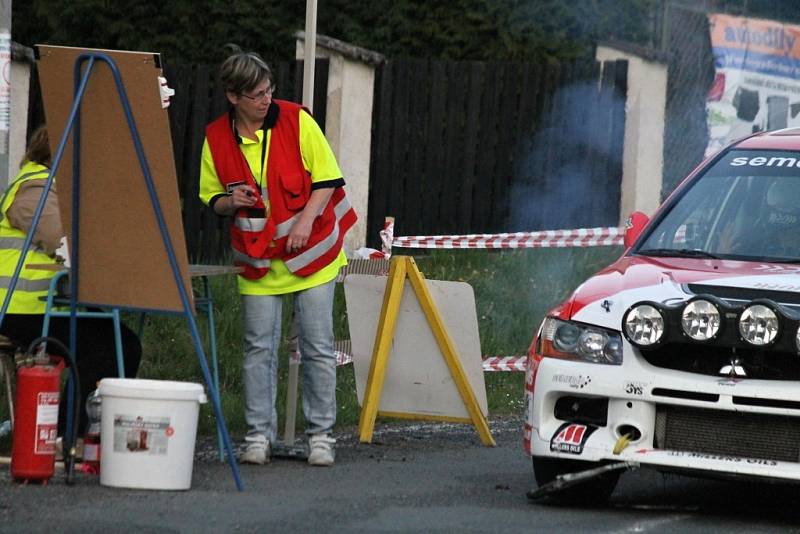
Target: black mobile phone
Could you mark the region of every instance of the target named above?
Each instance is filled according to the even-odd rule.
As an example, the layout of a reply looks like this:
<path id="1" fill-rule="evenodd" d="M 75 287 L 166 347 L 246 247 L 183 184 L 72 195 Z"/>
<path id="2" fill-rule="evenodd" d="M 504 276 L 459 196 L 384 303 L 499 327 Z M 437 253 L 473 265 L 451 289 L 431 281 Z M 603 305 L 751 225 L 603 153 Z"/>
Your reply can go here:
<path id="1" fill-rule="evenodd" d="M 230 196 L 237 187 L 241 186 L 246 185 L 246 181 L 235 181 L 237 182 L 232 182 L 227 184 L 226 187 L 226 194 Z"/>

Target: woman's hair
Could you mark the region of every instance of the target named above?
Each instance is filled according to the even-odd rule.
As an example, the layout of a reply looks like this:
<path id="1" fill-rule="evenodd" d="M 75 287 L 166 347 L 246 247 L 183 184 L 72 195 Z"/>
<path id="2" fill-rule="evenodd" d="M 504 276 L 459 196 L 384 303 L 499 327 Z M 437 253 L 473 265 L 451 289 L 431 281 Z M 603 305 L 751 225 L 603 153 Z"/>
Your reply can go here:
<path id="1" fill-rule="evenodd" d="M 266 62 L 256 52 L 244 52 L 237 47 L 233 47 L 235 52 L 222 63 L 220 70 L 220 78 L 224 91 L 239 95 L 253 89 L 265 80 L 272 82 L 272 73 Z"/>
<path id="2" fill-rule="evenodd" d="M 30 138 L 26 152 L 21 162 L 21 166 L 30 161 L 36 163 L 40 164 L 49 168 L 51 163 L 51 154 L 47 129 L 44 124 L 35 129 Z"/>

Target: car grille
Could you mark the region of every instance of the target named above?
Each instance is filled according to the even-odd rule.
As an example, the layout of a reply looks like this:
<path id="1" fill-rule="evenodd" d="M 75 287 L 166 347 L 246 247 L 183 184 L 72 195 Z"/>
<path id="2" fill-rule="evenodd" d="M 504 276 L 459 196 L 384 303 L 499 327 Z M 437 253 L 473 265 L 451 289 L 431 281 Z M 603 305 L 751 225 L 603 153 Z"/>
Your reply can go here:
<path id="1" fill-rule="evenodd" d="M 797 354 L 774 350 L 733 348 L 710 344 L 706 345 L 682 343 L 669 343 L 656 349 L 640 350 L 641 357 L 653 366 L 712 376 L 720 376 L 720 370 L 734 359 L 738 359 L 750 379 L 775 380 L 800 380 L 800 359 Z"/>
<path id="2" fill-rule="evenodd" d="M 800 461 L 800 417 L 796 417 L 702 409 L 668 405 L 657 405 L 654 446 L 658 449 L 678 450 L 720 455 L 794 462 Z"/>

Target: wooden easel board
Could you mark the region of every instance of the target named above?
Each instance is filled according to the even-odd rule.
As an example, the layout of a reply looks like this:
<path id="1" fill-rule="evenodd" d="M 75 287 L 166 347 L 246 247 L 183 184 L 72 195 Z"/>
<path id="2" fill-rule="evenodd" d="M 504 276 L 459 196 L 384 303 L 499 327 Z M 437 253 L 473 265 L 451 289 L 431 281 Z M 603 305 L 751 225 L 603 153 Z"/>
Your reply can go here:
<path id="1" fill-rule="evenodd" d="M 104 61 L 95 61 L 81 107 L 80 175 L 79 272 L 78 298 L 80 302 L 130 308 L 169 311 L 184 311 L 178 291 L 111 69 Z M 177 182 L 167 109 L 162 109 L 157 77 L 161 75 L 159 55 L 151 53 L 99 50 L 113 59 L 121 75 L 187 293 L 192 298 Z M 73 102 L 75 61 L 81 54 L 97 50 L 38 45 L 38 68 L 53 158 L 66 125 Z M 64 230 L 71 241 L 73 135 L 71 135 L 57 172 L 59 203 Z"/>
<path id="2" fill-rule="evenodd" d="M 470 417 L 409 281 L 406 280 L 378 410 L 385 412 L 464 418 Z M 463 282 L 426 280 L 429 291 L 455 346 L 460 361 L 479 406 L 485 417 L 488 412 L 473 287 Z M 362 406 L 387 278 L 383 276 L 359 275 L 347 275 L 344 283 L 358 401 Z"/>

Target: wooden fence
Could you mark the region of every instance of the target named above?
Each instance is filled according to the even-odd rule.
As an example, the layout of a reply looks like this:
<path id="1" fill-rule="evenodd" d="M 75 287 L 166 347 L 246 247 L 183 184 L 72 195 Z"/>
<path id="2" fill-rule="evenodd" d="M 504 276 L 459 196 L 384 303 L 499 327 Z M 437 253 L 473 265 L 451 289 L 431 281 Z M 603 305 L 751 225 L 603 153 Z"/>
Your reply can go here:
<path id="1" fill-rule="evenodd" d="M 403 60 L 385 63 L 378 72 L 375 93 L 367 242 L 375 247 L 385 214 L 397 217 L 396 235 L 510 231 L 614 225 L 618 223 L 627 68 L 626 61 L 608 62 L 603 70 L 593 59 L 564 64 Z M 228 253 L 228 220 L 216 216 L 197 199 L 200 157 L 205 124 L 224 111 L 226 104 L 213 67 L 165 64 L 164 72 L 175 92 L 169 113 L 188 254 L 193 262 L 220 262 Z M 276 64 L 277 98 L 301 100 L 302 61 Z M 314 114 L 324 129 L 328 60 L 317 59 Z M 31 117 L 43 116 L 36 87 L 31 95 Z"/>
<path id="2" fill-rule="evenodd" d="M 564 64 L 543 64 L 496 62 L 456 62 L 407 60 L 389 62 L 379 71 L 376 85 L 367 242 L 376 247 L 385 214 L 397 217 L 396 235 L 455 234 L 614 225 L 618 223 L 627 82 L 627 61 L 608 62 L 603 69 L 593 59 Z"/>

